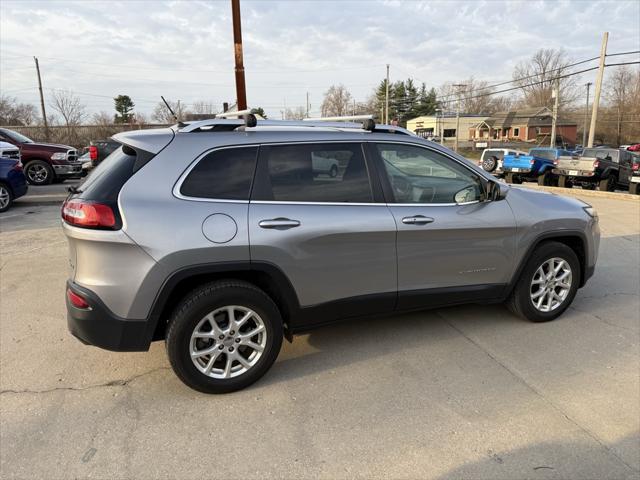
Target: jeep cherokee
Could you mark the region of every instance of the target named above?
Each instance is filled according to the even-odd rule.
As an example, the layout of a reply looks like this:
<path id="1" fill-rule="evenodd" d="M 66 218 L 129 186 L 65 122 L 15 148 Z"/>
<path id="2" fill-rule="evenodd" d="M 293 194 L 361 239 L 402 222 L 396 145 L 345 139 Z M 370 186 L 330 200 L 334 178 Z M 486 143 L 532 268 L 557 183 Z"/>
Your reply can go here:
<path id="1" fill-rule="evenodd" d="M 103 162 L 69 196 L 62 208 L 63 228 L 68 239 L 71 270 L 66 291 L 69 330 L 82 342 L 117 351 L 145 351 L 152 341 L 164 339 L 172 368 L 184 383 L 202 392 L 220 393 L 243 389 L 264 375 L 278 356 L 282 339 L 337 320 L 458 304 L 504 302 L 515 313 L 534 322 L 550 321 L 565 311 L 594 271 L 599 245 L 599 225 L 595 209 L 579 200 L 522 189 L 497 182 L 490 174 L 453 152 L 396 126 L 377 126 L 373 123 L 257 121 L 249 115 L 246 119 L 213 119 L 161 129 L 120 133 L 112 137 L 122 145 Z M 324 159 L 335 168 L 318 168 L 318 158 Z"/>

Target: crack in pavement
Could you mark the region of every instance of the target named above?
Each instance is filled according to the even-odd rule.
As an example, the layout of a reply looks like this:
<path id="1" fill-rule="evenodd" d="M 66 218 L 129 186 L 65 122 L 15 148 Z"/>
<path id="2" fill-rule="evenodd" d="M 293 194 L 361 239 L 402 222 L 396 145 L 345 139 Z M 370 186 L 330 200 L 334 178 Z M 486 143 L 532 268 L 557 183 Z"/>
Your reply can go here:
<path id="1" fill-rule="evenodd" d="M 600 316 L 594 313 L 585 311 L 577 308 L 573 306 L 570 306 L 569 309 L 573 310 L 579 313 L 590 316 L 610 326 L 628 331 L 636 334 L 640 333 L 640 330 L 629 327 L 627 327 L 610 322 L 606 320 Z"/>
<path id="2" fill-rule="evenodd" d="M 0 391 L 0 395 L 5 394 L 23 394 L 27 393 L 32 394 L 37 394 L 48 393 L 58 391 L 83 391 L 97 388 L 110 387 L 123 387 L 127 386 L 132 382 L 144 376 L 149 375 L 162 370 L 169 370 L 171 367 L 161 367 L 127 378 L 128 379 L 115 380 L 99 384 L 90 385 L 85 387 L 57 387 L 41 390 L 32 390 L 28 389 L 20 390 L 5 389 Z"/>
<path id="3" fill-rule="evenodd" d="M 468 335 L 458 327 L 453 324 L 438 311 L 434 313 L 443 320 L 448 325 L 462 336 L 469 342 L 483 352 L 492 360 L 514 377 L 522 384 L 537 396 L 539 397 L 554 409 L 558 413 L 564 417 L 604 449 L 609 454 L 618 460 L 633 472 L 638 473 L 640 471 L 629 464 L 612 449 L 603 442 L 596 434 L 573 418 L 535 387 L 527 381 L 515 371 L 510 368 L 493 354 Z"/>

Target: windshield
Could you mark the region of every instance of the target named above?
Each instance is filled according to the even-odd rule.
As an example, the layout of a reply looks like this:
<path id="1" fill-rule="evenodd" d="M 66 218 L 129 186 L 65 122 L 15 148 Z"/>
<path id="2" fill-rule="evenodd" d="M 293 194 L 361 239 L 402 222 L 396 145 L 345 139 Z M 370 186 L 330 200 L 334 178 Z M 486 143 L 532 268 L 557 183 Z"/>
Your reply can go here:
<path id="1" fill-rule="evenodd" d="M 6 136 L 17 142 L 22 143 L 34 143 L 32 140 L 25 136 L 17 132 L 10 130 L 4 129 L 0 129 L 0 133 L 1 132 Z"/>
<path id="2" fill-rule="evenodd" d="M 536 149 L 531 149 L 529 153 L 529 155 L 550 160 L 554 160 L 556 159 L 556 155 L 554 150 Z"/>
<path id="3" fill-rule="evenodd" d="M 602 159 L 606 159 L 608 157 L 613 160 L 617 160 L 620 153 L 616 150 L 606 149 L 599 149 L 585 149 L 581 156 L 586 157 Z"/>

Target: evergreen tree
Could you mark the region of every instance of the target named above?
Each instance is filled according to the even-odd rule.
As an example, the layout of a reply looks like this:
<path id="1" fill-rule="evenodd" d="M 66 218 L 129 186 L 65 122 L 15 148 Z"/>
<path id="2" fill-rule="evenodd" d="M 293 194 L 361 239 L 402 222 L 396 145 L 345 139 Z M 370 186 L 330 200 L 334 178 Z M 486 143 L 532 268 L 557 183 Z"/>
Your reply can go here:
<path id="1" fill-rule="evenodd" d="M 131 98 L 127 95 L 119 95 L 114 98 L 114 103 L 116 112 L 115 119 L 115 123 L 128 123 L 132 120 L 133 116 L 133 109 L 135 105 Z"/>

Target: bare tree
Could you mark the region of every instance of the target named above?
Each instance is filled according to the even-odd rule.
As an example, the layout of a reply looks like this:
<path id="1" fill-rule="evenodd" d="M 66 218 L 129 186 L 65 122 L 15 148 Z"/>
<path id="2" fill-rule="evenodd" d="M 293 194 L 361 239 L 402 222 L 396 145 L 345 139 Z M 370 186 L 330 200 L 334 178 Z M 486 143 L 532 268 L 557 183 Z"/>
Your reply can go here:
<path id="1" fill-rule="evenodd" d="M 85 110 L 85 105 L 81 103 L 80 98 L 68 90 L 52 90 L 51 100 L 50 105 L 54 111 L 58 113 L 62 118 L 66 126 L 69 127 L 80 125 L 86 115 Z"/>
<path id="2" fill-rule="evenodd" d="M 98 113 L 94 113 L 92 117 L 92 123 L 96 125 L 101 125 L 101 126 L 114 124 L 113 123 L 113 116 L 107 112 L 103 111 L 102 111 Z"/>
<path id="3" fill-rule="evenodd" d="M 152 118 L 159 123 L 167 124 L 171 124 L 176 122 L 176 120 L 171 112 L 167 108 L 163 102 L 159 102 L 154 109 L 152 114 Z M 182 120 L 185 115 L 189 113 L 185 107 L 184 103 L 177 101 L 175 102 L 167 99 L 167 102 L 175 113 L 178 119 L 178 121 Z"/>
<path id="4" fill-rule="evenodd" d="M 307 115 L 306 114 L 306 108 L 302 106 L 291 108 L 286 108 L 284 114 L 284 120 L 300 120 L 304 119 Z"/>
<path id="5" fill-rule="evenodd" d="M 631 122 L 632 128 L 627 128 L 628 123 L 638 119 L 634 114 L 640 113 L 640 108 L 637 103 L 640 102 L 640 70 L 634 72 L 629 66 L 623 66 L 615 69 L 612 74 L 608 79 L 605 89 L 605 95 L 610 113 L 610 117 L 614 118 L 615 132 L 615 144 L 620 145 L 626 137 L 627 130 L 637 130 L 637 124 Z"/>
<path id="6" fill-rule="evenodd" d="M 323 101 L 321 107 L 322 116 L 341 116 L 350 114 L 353 108 L 352 101 L 352 96 L 343 85 L 332 85 L 326 93 Z"/>
<path id="7" fill-rule="evenodd" d="M 571 61 L 564 50 L 546 49 L 540 49 L 527 61 L 519 63 L 515 68 L 512 75 L 515 85 L 522 87 L 522 105 L 530 107 L 553 107 L 552 91 L 557 77 L 568 73 Z M 577 99 L 578 94 L 574 77 L 558 78 L 559 85 L 559 105 L 561 109 L 573 103 Z"/>
<path id="8" fill-rule="evenodd" d="M 191 107 L 191 113 L 202 115 L 213 115 L 217 114 L 219 110 L 218 110 L 217 106 L 214 102 L 210 101 L 201 100 L 193 103 Z"/>
<path id="9" fill-rule="evenodd" d="M 511 103 L 508 98 L 492 95 L 496 88 L 489 88 L 488 82 L 476 80 L 472 77 L 464 80 L 455 82 L 447 82 L 439 88 L 438 95 L 438 99 L 441 104 L 447 110 L 456 110 L 458 101 L 460 104 L 460 111 L 463 113 L 476 114 L 490 114 L 508 109 Z"/>
<path id="10" fill-rule="evenodd" d="M 31 104 L 23 103 L 18 102 L 16 98 L 3 95 L 0 95 L 0 124 L 3 125 L 12 126 L 29 125 L 35 122 L 37 118 L 37 110 L 35 106 Z"/>

